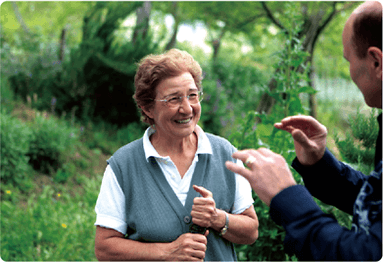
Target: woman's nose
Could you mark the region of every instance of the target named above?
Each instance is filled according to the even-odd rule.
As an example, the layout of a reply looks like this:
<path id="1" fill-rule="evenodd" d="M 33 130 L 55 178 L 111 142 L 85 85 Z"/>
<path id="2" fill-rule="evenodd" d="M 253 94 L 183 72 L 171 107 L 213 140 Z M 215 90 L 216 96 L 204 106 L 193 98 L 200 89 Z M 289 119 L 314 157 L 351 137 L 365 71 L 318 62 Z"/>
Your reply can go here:
<path id="1" fill-rule="evenodd" d="M 184 97 L 182 100 L 182 101 L 179 107 L 179 112 L 186 113 L 187 113 L 187 114 L 192 112 L 192 110 L 193 110 L 191 105 L 187 97 Z"/>

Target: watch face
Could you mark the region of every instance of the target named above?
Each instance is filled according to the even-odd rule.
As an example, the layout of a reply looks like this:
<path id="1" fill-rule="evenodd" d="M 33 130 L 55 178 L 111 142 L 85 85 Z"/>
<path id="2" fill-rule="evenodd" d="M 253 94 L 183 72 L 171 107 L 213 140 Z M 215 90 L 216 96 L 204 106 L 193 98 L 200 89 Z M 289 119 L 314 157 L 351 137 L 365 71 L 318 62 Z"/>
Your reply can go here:
<path id="1" fill-rule="evenodd" d="M 221 230 L 220 235 L 224 235 L 227 231 L 228 227 L 227 229 L 227 226 L 226 226 Z"/>

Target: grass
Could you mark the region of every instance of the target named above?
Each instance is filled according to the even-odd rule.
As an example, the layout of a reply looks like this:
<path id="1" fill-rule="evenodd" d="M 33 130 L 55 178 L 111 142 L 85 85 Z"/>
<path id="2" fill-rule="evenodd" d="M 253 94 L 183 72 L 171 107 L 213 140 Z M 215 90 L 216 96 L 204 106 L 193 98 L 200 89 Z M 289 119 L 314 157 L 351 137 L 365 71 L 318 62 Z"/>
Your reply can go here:
<path id="1" fill-rule="evenodd" d="M 105 156 L 101 154 L 92 154 L 88 157 L 95 158 L 90 169 L 72 176 L 64 183 L 56 183 L 53 177 L 35 172 L 33 175 L 36 179 L 33 189 L 27 193 L 23 193 L 17 188 L 10 185 L 2 185 L 1 198 L 1 258 L 6 261 L 95 261 L 94 250 L 94 238 L 95 228 L 93 224 L 96 217 L 94 207 L 100 187 L 102 176 L 102 165 L 99 166 L 99 162 L 105 162 Z"/>
<path id="2" fill-rule="evenodd" d="M 94 252 L 94 239 L 95 229 L 94 224 L 96 216 L 94 209 L 107 159 L 119 143 L 121 147 L 124 140 L 135 131 L 135 136 L 142 134 L 139 127 L 133 126 L 122 130 L 116 137 L 120 141 L 108 143 L 112 137 L 90 125 L 86 125 L 87 130 L 84 137 L 80 138 L 80 142 L 76 147 L 74 153 L 67 157 L 62 169 L 55 174 L 47 175 L 33 171 L 31 175 L 33 182 L 33 188 L 24 192 L 12 185 L 1 185 L 0 189 L 1 205 L 1 258 L 5 261 L 97 261 Z M 347 115 L 355 113 L 357 104 L 365 104 L 357 88 L 351 82 L 316 80 L 315 85 L 318 90 L 318 119 L 332 131 L 334 127 L 341 134 L 348 128 Z M 34 110 L 24 104 L 20 104 L 13 109 L 14 115 L 26 122 L 30 121 L 35 114 Z M 337 156 L 337 151 L 330 132 L 328 146 Z M 108 149 L 108 145 L 114 148 Z"/>
<path id="3" fill-rule="evenodd" d="M 85 143 L 80 142 L 75 145 L 74 152 L 68 153 L 63 168 L 52 174 L 44 174 L 33 170 L 26 176 L 25 181 L 31 180 L 32 189 L 21 189 L 10 184 L 1 184 L 0 190 L 1 204 L 1 259 L 5 261 L 97 261 L 94 252 L 94 241 L 95 229 L 94 224 L 96 217 L 94 209 L 107 159 L 109 155 L 103 154 L 99 149 L 89 149 Z M 35 110 L 17 102 L 13 112 L 14 116 L 26 122 L 31 121 L 36 114 Z"/>

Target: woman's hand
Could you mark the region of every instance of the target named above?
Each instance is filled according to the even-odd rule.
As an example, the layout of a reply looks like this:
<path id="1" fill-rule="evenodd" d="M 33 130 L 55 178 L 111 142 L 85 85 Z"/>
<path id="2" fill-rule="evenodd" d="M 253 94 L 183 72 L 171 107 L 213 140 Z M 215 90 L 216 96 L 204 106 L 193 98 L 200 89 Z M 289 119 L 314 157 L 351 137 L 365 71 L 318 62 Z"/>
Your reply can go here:
<path id="1" fill-rule="evenodd" d="M 191 213 L 193 223 L 202 227 L 210 228 L 218 232 L 222 230 L 226 223 L 226 213 L 228 216 L 229 220 L 227 232 L 222 237 L 233 243 L 242 244 L 251 244 L 255 242 L 258 237 L 258 219 L 253 204 L 251 206 L 240 214 L 235 214 L 227 213 L 220 209 L 216 209 L 216 205 L 211 192 L 203 187 L 199 186 L 193 185 L 194 190 L 201 194 L 203 197 L 195 197 Z"/>
<path id="2" fill-rule="evenodd" d="M 211 192 L 203 187 L 199 186 L 193 185 L 194 190 L 201 194 L 202 197 L 196 197 L 193 204 L 191 214 L 193 223 L 202 227 L 211 228 L 217 230 L 222 228 L 225 224 L 225 215 L 223 215 L 223 218 L 219 217 L 219 213 L 217 209 L 216 210 L 216 205 Z"/>
<path id="3" fill-rule="evenodd" d="M 165 260 L 170 261 L 201 261 L 205 258 L 205 254 L 207 242 L 206 236 L 208 235 L 209 231 L 206 231 L 205 235 L 197 234 L 186 233 L 182 235 L 177 239 L 169 244 L 165 254 L 167 255 Z"/>

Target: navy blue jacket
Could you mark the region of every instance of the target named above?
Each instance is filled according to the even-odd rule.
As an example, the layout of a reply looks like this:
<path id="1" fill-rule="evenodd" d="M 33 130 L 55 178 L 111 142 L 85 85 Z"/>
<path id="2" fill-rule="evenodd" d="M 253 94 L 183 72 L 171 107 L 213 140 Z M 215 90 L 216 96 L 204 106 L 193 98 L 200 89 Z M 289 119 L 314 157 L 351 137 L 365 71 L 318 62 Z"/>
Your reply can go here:
<path id="1" fill-rule="evenodd" d="M 270 207 L 271 218 L 278 224 L 283 226 L 286 231 L 286 236 L 284 242 L 285 251 L 289 254 L 296 254 L 299 260 L 333 260 L 342 261 L 346 260 L 377 261 L 382 257 L 382 167 L 381 118 L 380 114 L 379 119 L 380 128 L 378 144 L 376 148 L 375 169 L 369 176 L 365 175 L 338 161 L 327 149 L 323 158 L 316 164 L 310 167 L 303 167 L 296 158 L 291 165 L 303 178 L 305 186 L 299 185 L 290 187 L 282 191 L 272 199 Z M 324 213 L 314 201 L 312 195 L 325 203 L 332 205 L 353 216 L 352 228 L 348 229 L 339 225 L 336 219 L 331 215 Z"/>

